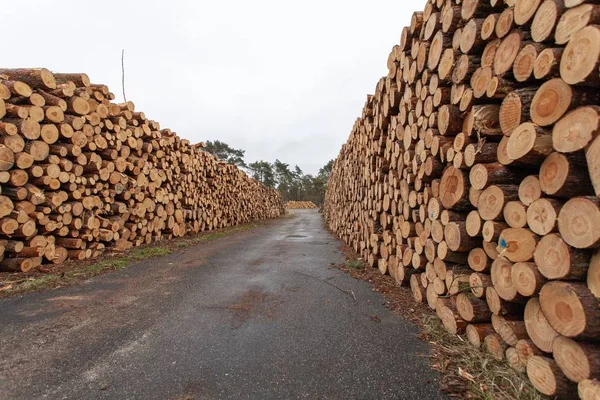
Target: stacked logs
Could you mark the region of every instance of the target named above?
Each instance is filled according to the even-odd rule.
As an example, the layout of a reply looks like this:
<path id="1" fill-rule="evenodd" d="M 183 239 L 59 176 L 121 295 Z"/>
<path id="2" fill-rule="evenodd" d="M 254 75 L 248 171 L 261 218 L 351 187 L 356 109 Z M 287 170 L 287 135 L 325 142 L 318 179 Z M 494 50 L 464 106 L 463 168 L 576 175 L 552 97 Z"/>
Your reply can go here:
<path id="1" fill-rule="evenodd" d="M 429 0 L 424 11 L 415 13 L 388 58 L 388 75 L 380 79 L 336 160 L 328 185 L 324 213 L 330 228 L 384 274 L 388 273 L 400 284 L 410 284 L 415 300 L 427 302 L 451 333 L 465 334 L 470 342 L 525 373 L 538 390 L 550 396 L 573 397 L 578 389 L 583 399 L 598 398 L 600 367 L 600 196 L 600 72 L 600 6 L 597 1 L 558 0 Z"/>
<path id="2" fill-rule="evenodd" d="M 288 209 L 316 209 L 319 207 L 316 205 L 311 201 L 289 201 L 285 203 L 285 207 Z"/>
<path id="3" fill-rule="evenodd" d="M 221 162 L 202 150 L 203 144 L 194 145 L 134 109 L 133 103 L 112 103 L 115 97 L 105 85 L 91 84 L 87 75 L 52 73 L 45 69 L 0 69 L 0 270 L 26 272 L 44 263 L 61 263 L 68 259 L 80 260 L 97 256 L 106 249 L 123 250 L 146 243 L 247 222 L 251 220 L 276 217 L 284 212 L 281 196 L 276 192 L 251 179 L 234 166 Z"/>

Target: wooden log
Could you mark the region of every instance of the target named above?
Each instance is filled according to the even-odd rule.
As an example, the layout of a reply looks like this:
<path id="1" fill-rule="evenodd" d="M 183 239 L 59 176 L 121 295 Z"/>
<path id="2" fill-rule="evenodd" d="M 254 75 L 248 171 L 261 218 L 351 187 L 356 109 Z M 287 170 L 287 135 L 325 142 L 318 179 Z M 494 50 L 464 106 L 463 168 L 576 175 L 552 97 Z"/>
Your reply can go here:
<path id="1" fill-rule="evenodd" d="M 514 20 L 517 25 L 525 25 L 531 22 L 531 20 L 534 16 L 539 6 L 540 6 L 541 0 L 525 0 L 523 1 L 515 2 L 514 15 Z"/>
<path id="2" fill-rule="evenodd" d="M 23 82 L 34 88 L 40 88 L 57 89 L 56 81 L 52 73 L 48 70 L 44 68 L 40 68 L 38 69 L 0 69 L 0 75 L 4 75 L 10 79 Z"/>
<path id="3" fill-rule="evenodd" d="M 586 379 L 591 379 L 600 373 L 600 349 L 597 345 L 577 342 L 571 339 L 559 335 L 554 341 L 553 348 L 553 354 L 555 361 L 567 378 L 576 383 Z"/>
<path id="4" fill-rule="evenodd" d="M 554 32 L 560 16 L 564 11 L 564 2 L 556 0 L 546 0 L 541 3 L 532 21 L 531 28 L 531 33 L 532 39 L 536 42 L 543 42 L 552 40 Z"/>
<path id="5" fill-rule="evenodd" d="M 532 100 L 535 95 L 536 91 L 534 88 L 527 88 L 525 89 L 519 89 L 509 93 L 507 95 L 502 102 L 499 113 L 499 121 L 500 127 L 505 136 L 509 136 L 520 125 L 530 119 L 530 108 Z"/>
<path id="6" fill-rule="evenodd" d="M 481 298 L 485 296 L 485 292 L 488 287 L 492 286 L 491 278 L 489 275 L 480 273 L 472 273 L 469 278 L 469 282 L 472 294 L 476 297 Z"/>
<path id="7" fill-rule="evenodd" d="M 530 380 L 536 389 L 542 393 L 549 396 L 554 396 L 562 398 L 576 398 L 575 393 L 575 385 L 565 377 L 553 359 L 540 356 L 534 356 L 529 359 L 527 366 L 527 374 Z"/>
<path id="8" fill-rule="evenodd" d="M 519 340 L 528 338 L 528 336 L 525 325 L 522 319 L 518 316 L 506 317 L 493 314 L 491 317 L 492 325 L 494 329 L 500 336 L 504 342 L 511 346 L 516 346 Z"/>
<path id="9" fill-rule="evenodd" d="M 541 289 L 546 282 L 546 278 L 540 273 L 535 263 L 527 262 L 521 262 L 514 265 L 511 272 L 512 281 L 520 295 L 527 297 L 531 297 L 538 294 Z"/>
<path id="10" fill-rule="evenodd" d="M 579 168 L 563 154 L 559 153 L 551 153 L 542 164 L 540 171 L 540 186 L 543 192 L 554 197 L 562 197 L 567 198 L 575 196 L 579 196 L 592 195 L 593 193 L 590 180 L 585 171 Z"/>
<path id="11" fill-rule="evenodd" d="M 513 262 L 522 262 L 532 260 L 538 240 L 538 237 L 528 230 L 523 228 L 510 228 L 503 231 L 498 241 L 498 253 L 502 256 Z"/>
<path id="12" fill-rule="evenodd" d="M 512 368 L 516 371 L 521 373 L 525 371 L 526 370 L 526 366 L 522 363 L 516 350 L 514 347 L 508 347 L 506 350 L 505 354 L 506 360 L 511 367 Z"/>
<path id="13" fill-rule="evenodd" d="M 498 76 L 502 76 L 511 71 L 515 60 L 521 47 L 522 42 L 524 39 L 524 33 L 521 31 L 513 31 L 505 37 L 503 39 L 497 50 L 494 61 L 494 73 Z"/>
<path id="14" fill-rule="evenodd" d="M 413 298 L 416 302 L 423 302 L 425 298 L 425 289 L 421 281 L 416 274 L 415 274 L 410 277 L 410 285 Z"/>
<path id="15" fill-rule="evenodd" d="M 89 87 L 91 84 L 90 80 L 87 74 L 83 73 L 54 73 L 54 77 L 57 84 L 65 84 L 69 82 L 73 83 L 78 87 Z"/>
<path id="16" fill-rule="evenodd" d="M 571 86 L 559 77 L 548 81 L 541 85 L 532 101 L 530 112 L 533 123 L 543 127 L 553 124 L 561 118 L 568 111 L 581 104 L 595 104 L 597 101 L 597 94 Z"/>
<path id="17" fill-rule="evenodd" d="M 468 260 L 468 264 L 471 269 L 477 272 L 487 272 L 491 269 L 492 261 L 486 254 L 484 249 L 480 248 L 475 248 L 469 252 Z"/>
<path id="18" fill-rule="evenodd" d="M 528 361 L 532 356 L 536 356 L 543 355 L 543 352 L 529 339 L 522 339 L 517 342 L 515 347 L 519 360 L 522 365 L 526 367 Z"/>
<path id="19" fill-rule="evenodd" d="M 590 380 L 584 380 L 578 383 L 578 393 L 581 400 L 596 400 L 600 395 L 600 381 L 594 379 Z"/>
<path id="20" fill-rule="evenodd" d="M 589 264 L 589 268 L 587 276 L 587 284 L 588 288 L 596 297 L 600 298 L 600 253 L 596 252 L 592 257 Z"/>
<path id="21" fill-rule="evenodd" d="M 524 228 L 527 224 L 527 207 L 520 201 L 510 201 L 505 204 L 503 212 L 503 216 L 506 223 L 509 227 L 514 228 Z M 519 189 L 519 194 L 521 191 L 521 186 Z M 521 195 L 518 196 L 521 198 Z"/>
<path id="22" fill-rule="evenodd" d="M 491 324 L 487 323 L 481 324 L 470 324 L 466 326 L 466 333 L 467 339 L 473 346 L 480 349 L 482 345 L 486 336 L 490 335 L 495 333 L 494 329 Z"/>
<path id="23" fill-rule="evenodd" d="M 511 302 L 525 302 L 524 298 L 520 295 L 519 295 L 516 287 L 512 281 L 512 263 L 501 258 L 497 258 L 493 263 L 490 272 L 491 278 L 495 293 L 502 299 Z"/>
<path id="24" fill-rule="evenodd" d="M 502 216 L 504 206 L 507 202 L 516 200 L 518 197 L 518 187 L 511 185 L 492 185 L 485 189 L 480 195 L 478 203 L 478 208 L 481 218 L 487 221 L 496 220 Z"/>
<path id="25" fill-rule="evenodd" d="M 559 76 L 560 60 L 562 56 L 563 50 L 562 48 L 546 48 L 539 53 L 534 65 L 534 71 L 533 69 L 534 78 L 539 80 L 551 78 Z"/>
<path id="26" fill-rule="evenodd" d="M 503 231 L 509 228 L 509 226 L 502 222 L 490 221 L 486 221 L 483 225 L 482 232 L 483 240 L 488 243 L 497 242 L 500 236 Z"/>
<path id="27" fill-rule="evenodd" d="M 527 223 L 530 230 L 539 235 L 545 235 L 557 230 L 558 229 L 557 220 L 558 215 L 562 206 L 562 202 L 552 199 L 543 198 L 535 201 L 527 208 Z"/>
<path id="28" fill-rule="evenodd" d="M 587 287 L 584 283 L 552 281 L 545 284 L 540 293 L 540 305 L 550 325 L 560 334 L 567 337 L 576 338 L 593 338 L 597 336 L 600 331 L 600 312 L 599 301 Z"/>
<path id="29" fill-rule="evenodd" d="M 584 82 L 589 83 L 598 81 L 598 68 L 600 65 L 600 26 L 594 25 L 589 25 L 572 35 L 561 58 L 560 69 L 561 78 L 568 84 L 573 85 Z"/>
<path id="30" fill-rule="evenodd" d="M 566 244 L 558 234 L 550 234 L 541 238 L 536 247 L 534 254 L 534 260 L 541 274 L 548 279 L 575 280 L 581 280 L 585 278 L 588 270 L 588 265 L 591 255 L 589 251 L 584 251 L 576 250 Z"/>
<path id="31" fill-rule="evenodd" d="M 560 335 L 549 323 L 541 308 L 539 298 L 535 297 L 528 301 L 524 313 L 524 320 L 527 332 L 530 338 L 539 349 L 545 352 L 552 352 L 554 340 Z"/>
<path id="32" fill-rule="evenodd" d="M 600 236 L 600 212 L 599 208 L 600 202 L 595 198 L 576 197 L 565 203 L 560 212 L 558 220 L 560 234 L 564 241 L 573 247 L 582 249 L 598 247 Z"/>
<path id="33" fill-rule="evenodd" d="M 511 183 L 522 178 L 522 174 L 507 168 L 499 163 L 490 163 L 486 164 L 477 164 L 472 167 L 470 171 L 469 180 L 473 188 L 481 190 L 485 189 L 488 186 L 494 184 L 504 184 Z"/>
<path id="34" fill-rule="evenodd" d="M 531 43 L 526 45 L 520 50 L 515 59 L 512 70 L 514 78 L 518 82 L 526 82 L 533 79 L 534 66 L 537 59 L 538 53 L 543 47 L 538 44 L 533 44 Z"/>
<path id="35" fill-rule="evenodd" d="M 576 109 L 570 112 L 560 119 L 555 125 L 552 132 L 553 146 L 557 151 L 564 153 L 574 152 L 583 149 L 596 137 L 599 130 L 599 118 L 600 108 L 593 106 L 585 106 Z"/>
<path id="36" fill-rule="evenodd" d="M 507 347 L 506 343 L 502 339 L 499 335 L 494 333 L 487 336 L 484 340 L 483 346 L 487 352 L 494 358 L 499 361 L 504 360 L 505 354 Z"/>
<path id="37" fill-rule="evenodd" d="M 445 208 L 458 210 L 468 208 L 469 206 L 469 202 L 467 196 L 467 181 L 465 178 L 465 174 L 460 170 L 453 167 L 448 167 L 441 178 L 440 189 L 440 195 L 439 197 L 442 204 Z"/>
<path id="38" fill-rule="evenodd" d="M 545 131 L 539 127 L 531 123 L 524 123 L 515 129 L 507 141 L 506 146 L 506 152 L 509 159 L 513 161 L 518 160 L 519 163 L 529 165 L 539 165 L 543 160 L 553 152 L 551 136 Z"/>
<path id="39" fill-rule="evenodd" d="M 561 45 L 568 43 L 573 35 L 589 25 L 600 23 L 600 11 L 597 5 L 592 2 L 588 4 L 582 4 L 577 7 L 574 6 L 565 11 L 561 16 L 556 28 L 555 39 L 556 44 Z M 566 0 L 565 5 L 569 7 L 568 3 L 572 0 Z"/>
<path id="40" fill-rule="evenodd" d="M 465 321 L 477 323 L 480 322 L 489 322 L 492 314 L 488 307 L 486 302 L 476 297 L 471 296 L 465 293 L 459 293 L 456 299 L 456 303 L 459 314 Z"/>
<path id="41" fill-rule="evenodd" d="M 464 320 L 462 320 L 457 310 L 454 296 L 449 298 L 438 298 L 436 305 L 436 313 L 442 322 L 445 328 L 449 333 L 454 335 L 462 333 L 465 331 L 467 324 Z"/>
<path id="42" fill-rule="evenodd" d="M 0 270 L 6 271 L 19 272 L 28 272 L 36 266 L 36 261 L 32 258 L 6 258 L 0 262 Z"/>
<path id="43" fill-rule="evenodd" d="M 444 229 L 444 237 L 447 245 L 450 250 L 457 252 L 464 252 L 469 251 L 472 249 L 478 244 L 478 240 L 468 235 L 466 228 L 466 223 L 462 223 L 450 222 Z"/>
<path id="44" fill-rule="evenodd" d="M 512 30 L 514 23 L 514 13 L 513 8 L 505 8 L 500 14 L 496 23 L 495 33 L 498 38 L 503 38 Z"/>

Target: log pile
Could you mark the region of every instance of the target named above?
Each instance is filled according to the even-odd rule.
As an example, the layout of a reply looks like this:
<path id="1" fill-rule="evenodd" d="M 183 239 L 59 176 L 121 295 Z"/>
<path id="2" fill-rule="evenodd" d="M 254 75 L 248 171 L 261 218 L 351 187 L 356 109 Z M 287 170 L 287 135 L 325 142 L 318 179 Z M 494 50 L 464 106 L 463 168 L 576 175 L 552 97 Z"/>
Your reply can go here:
<path id="1" fill-rule="evenodd" d="M 287 201 L 285 205 L 286 209 L 316 209 L 319 207 L 316 205 L 311 201 Z"/>
<path id="2" fill-rule="evenodd" d="M 98 256 L 106 249 L 123 250 L 146 243 L 234 225 L 257 219 L 277 217 L 285 211 L 279 193 L 251 179 L 236 167 L 220 161 L 202 150 L 203 144 L 193 144 L 149 119 L 130 102 L 119 104 L 112 102 L 115 97 L 105 85 L 91 84 L 86 74 L 52 73 L 45 69 L 0 69 L 0 270 L 26 272 L 44 263 L 61 263 L 68 259 L 80 260 Z"/>
<path id="3" fill-rule="evenodd" d="M 423 12 L 416 12 L 388 57 L 388 74 L 378 82 L 333 166 L 323 211 L 331 229 L 382 273 L 391 275 L 399 284 L 409 285 L 416 301 L 425 302 L 436 312 L 449 332 L 466 335 L 470 342 L 527 374 L 534 386 L 545 395 L 572 398 L 579 392 L 584 399 L 598 398 L 600 370 L 600 164 L 600 6 L 597 1 L 567 0 L 429 0 Z"/>

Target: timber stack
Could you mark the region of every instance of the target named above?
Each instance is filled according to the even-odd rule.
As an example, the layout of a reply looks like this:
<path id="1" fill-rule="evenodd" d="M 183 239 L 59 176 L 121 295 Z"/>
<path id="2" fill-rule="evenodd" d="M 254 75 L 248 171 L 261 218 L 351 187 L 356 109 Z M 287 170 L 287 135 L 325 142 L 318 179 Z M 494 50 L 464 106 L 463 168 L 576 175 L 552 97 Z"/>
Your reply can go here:
<path id="1" fill-rule="evenodd" d="M 280 194 L 251 179 L 236 167 L 220 161 L 202 150 L 203 144 L 193 144 L 147 118 L 143 112 L 136 111 L 132 102 L 117 104 L 112 101 L 115 97 L 105 85 L 91 84 L 87 74 L 53 73 L 43 69 L 0 69 L 0 270 L 26 272 L 45 263 L 61 263 L 67 260 L 81 260 L 98 256 L 106 249 L 117 251 L 151 242 L 234 225 L 258 219 L 279 217 L 284 211 Z"/>
<path id="2" fill-rule="evenodd" d="M 331 229 L 382 273 L 391 275 L 400 285 L 410 285 L 415 301 L 426 302 L 435 311 L 449 332 L 464 335 L 473 344 L 525 374 L 542 394 L 564 398 L 598 399 L 600 395 L 600 217 L 600 2 L 573 0 L 429 0 L 423 12 L 416 12 L 388 57 L 388 75 L 380 79 L 335 162 L 327 190 L 324 212 Z"/>
<path id="3" fill-rule="evenodd" d="M 285 205 L 287 209 L 316 209 L 319 207 L 311 201 L 288 201 Z"/>

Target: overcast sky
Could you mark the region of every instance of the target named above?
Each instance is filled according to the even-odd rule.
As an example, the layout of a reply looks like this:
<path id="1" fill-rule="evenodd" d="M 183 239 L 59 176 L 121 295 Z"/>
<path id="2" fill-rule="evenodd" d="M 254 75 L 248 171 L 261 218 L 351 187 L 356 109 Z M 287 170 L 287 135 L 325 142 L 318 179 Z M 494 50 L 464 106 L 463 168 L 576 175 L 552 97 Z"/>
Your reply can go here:
<path id="1" fill-rule="evenodd" d="M 20 0 L 6 3 L 3 8 L 2 29 L 13 39 L 3 58 L 2 67 L 45 67 L 56 72 L 86 72 L 94 83 L 106 83 L 121 101 L 121 49 L 125 48 L 126 96 L 146 115 L 191 141 L 222 140 L 234 147 L 246 150 L 246 162 L 279 159 L 292 165 L 298 164 L 305 172 L 314 173 L 329 160 L 336 157 L 365 101 L 367 93 L 372 93 L 378 78 L 387 73 L 386 60 L 392 46 L 398 42 L 402 28 L 409 24 L 412 12 L 423 7 L 424 0 L 415 3 L 397 0 L 365 1 L 322 1 L 307 0 L 292 4 L 286 0 L 206 1 L 179 0 L 163 1 L 114 0 L 92 1 L 70 0 Z"/>

